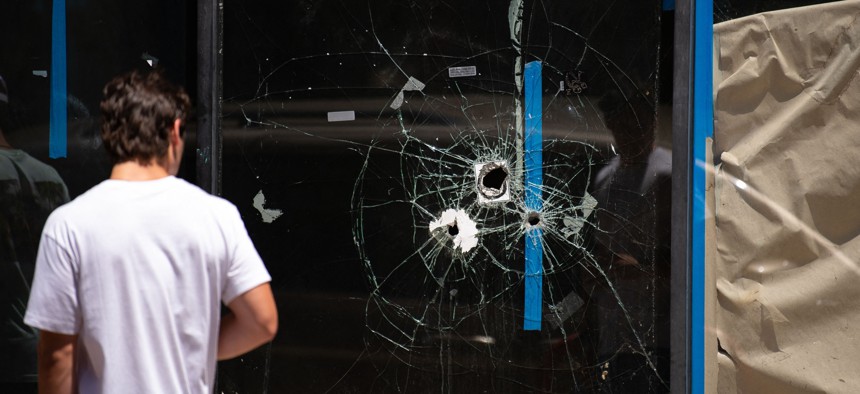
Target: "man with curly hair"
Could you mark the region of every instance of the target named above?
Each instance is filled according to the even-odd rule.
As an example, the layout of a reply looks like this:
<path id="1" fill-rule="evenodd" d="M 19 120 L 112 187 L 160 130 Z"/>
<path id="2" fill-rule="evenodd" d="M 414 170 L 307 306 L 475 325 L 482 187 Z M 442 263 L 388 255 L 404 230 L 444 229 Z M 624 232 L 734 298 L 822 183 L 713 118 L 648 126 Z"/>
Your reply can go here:
<path id="1" fill-rule="evenodd" d="M 235 206 L 175 177 L 182 159 L 185 120 L 191 104 L 184 90 L 170 83 L 158 72 L 132 72 L 113 79 L 104 89 L 102 139 L 113 164 L 111 177 L 55 211 L 45 225 L 39 248 L 34 281 L 24 322 L 41 330 L 39 342 L 39 385 L 42 392 L 123 393 L 212 393 L 217 359 L 233 358 L 273 339 L 278 326 L 277 312 L 269 283 L 271 279 L 252 243 Z M 221 319 L 221 302 L 232 311 Z"/>

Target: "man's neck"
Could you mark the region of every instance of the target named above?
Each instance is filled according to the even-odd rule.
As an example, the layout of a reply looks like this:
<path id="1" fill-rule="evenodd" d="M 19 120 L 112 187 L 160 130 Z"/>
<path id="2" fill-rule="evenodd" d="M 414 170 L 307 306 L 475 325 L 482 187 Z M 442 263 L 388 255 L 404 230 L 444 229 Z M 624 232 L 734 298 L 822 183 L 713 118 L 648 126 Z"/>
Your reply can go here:
<path id="1" fill-rule="evenodd" d="M 135 181 L 146 181 L 158 179 L 166 177 L 170 175 L 165 167 L 161 166 L 154 160 L 146 165 L 141 164 L 135 161 L 127 161 L 114 165 L 111 174 L 110 179 L 116 180 Z"/>

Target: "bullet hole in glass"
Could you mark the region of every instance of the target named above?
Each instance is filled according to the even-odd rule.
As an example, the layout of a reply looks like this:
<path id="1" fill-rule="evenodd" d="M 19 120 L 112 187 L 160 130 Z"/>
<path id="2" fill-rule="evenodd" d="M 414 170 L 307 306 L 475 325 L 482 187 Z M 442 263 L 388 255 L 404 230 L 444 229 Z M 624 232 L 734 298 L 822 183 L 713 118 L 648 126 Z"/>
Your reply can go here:
<path id="1" fill-rule="evenodd" d="M 480 170 L 478 177 L 478 192 L 485 198 L 489 200 L 498 199 L 506 194 L 508 189 L 508 182 L 509 174 L 508 170 L 504 164 L 496 162 L 491 162 L 483 165 Z"/>
<path id="2" fill-rule="evenodd" d="M 536 212 L 530 212 L 527 217 L 527 221 L 528 225 L 532 226 L 536 226 L 540 224 L 540 215 Z"/>
<path id="3" fill-rule="evenodd" d="M 456 222 L 455 222 L 448 226 L 448 234 L 453 237 L 459 234 L 459 229 Z"/>
<path id="4" fill-rule="evenodd" d="M 482 181 L 483 186 L 487 188 L 492 188 L 500 190 L 504 188 L 504 183 L 507 178 L 507 173 L 504 169 L 499 167 L 491 170 L 485 175 Z"/>

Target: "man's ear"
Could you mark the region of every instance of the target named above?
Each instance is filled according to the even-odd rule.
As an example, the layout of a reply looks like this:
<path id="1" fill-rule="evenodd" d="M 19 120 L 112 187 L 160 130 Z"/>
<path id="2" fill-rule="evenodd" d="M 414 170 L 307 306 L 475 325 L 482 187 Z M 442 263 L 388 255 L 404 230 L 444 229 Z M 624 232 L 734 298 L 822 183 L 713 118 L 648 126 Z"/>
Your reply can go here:
<path id="1" fill-rule="evenodd" d="M 169 140 L 170 144 L 174 145 L 178 145 L 179 142 L 181 142 L 182 137 L 180 132 L 181 128 L 181 123 L 182 123 L 181 119 L 174 119 L 173 125 L 169 133 Z"/>

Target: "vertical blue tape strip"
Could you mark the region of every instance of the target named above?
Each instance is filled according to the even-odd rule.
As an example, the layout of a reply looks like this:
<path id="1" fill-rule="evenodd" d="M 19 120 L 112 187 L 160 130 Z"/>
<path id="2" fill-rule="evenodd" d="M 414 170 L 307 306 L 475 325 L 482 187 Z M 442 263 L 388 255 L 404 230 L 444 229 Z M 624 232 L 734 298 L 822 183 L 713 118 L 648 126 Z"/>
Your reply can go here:
<path id="1" fill-rule="evenodd" d="M 714 126 L 713 91 L 713 0 L 696 0 L 694 25 L 695 37 L 694 45 L 693 128 L 693 153 L 694 161 L 692 183 L 693 201 L 692 246 L 691 351 L 691 394 L 701 394 L 705 392 L 705 244 L 705 199 L 706 177 L 706 139 L 713 136 Z"/>
<path id="2" fill-rule="evenodd" d="M 66 53 L 66 7 L 65 0 L 54 0 L 52 11 L 52 40 L 50 82 L 50 112 L 49 158 L 63 158 L 67 156 L 67 76 Z"/>
<path id="3" fill-rule="evenodd" d="M 542 209 L 542 85 L 541 81 L 542 65 L 538 60 L 525 64 L 525 139 L 524 143 L 525 191 L 525 204 L 528 210 L 539 213 Z M 542 318 L 542 295 L 543 273 L 542 261 L 543 257 L 542 242 L 542 229 L 538 227 L 532 227 L 526 230 L 525 261 L 525 294 L 524 317 L 524 330 L 540 330 Z"/>

